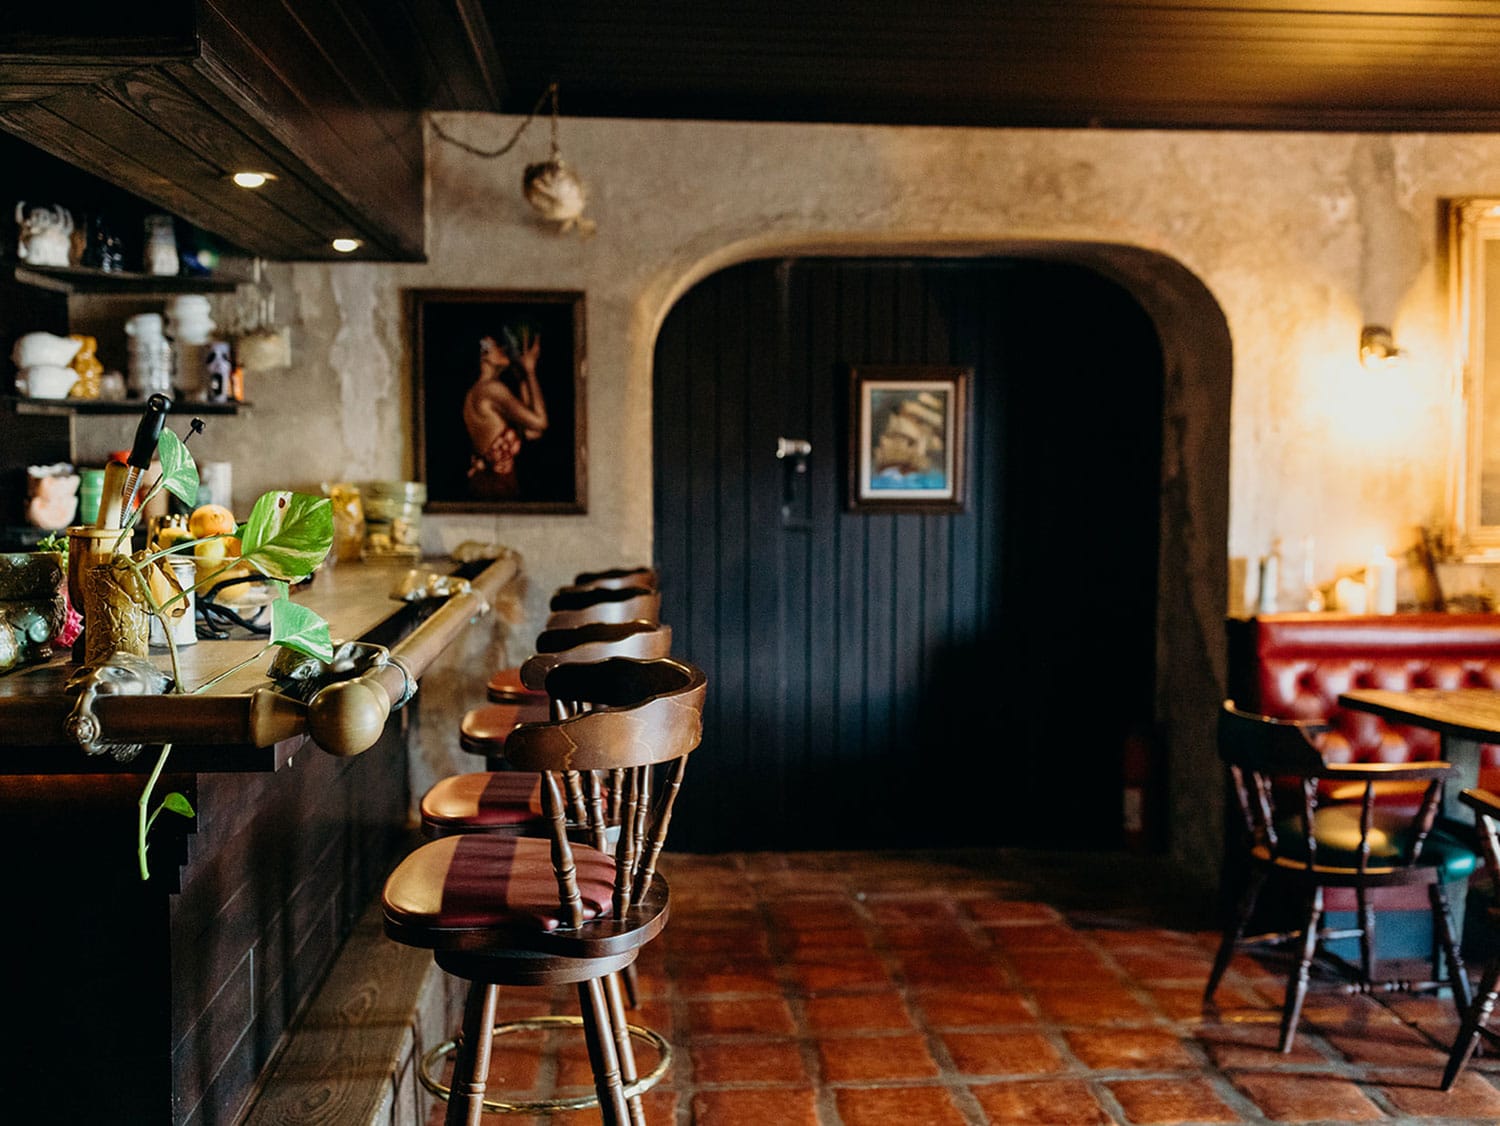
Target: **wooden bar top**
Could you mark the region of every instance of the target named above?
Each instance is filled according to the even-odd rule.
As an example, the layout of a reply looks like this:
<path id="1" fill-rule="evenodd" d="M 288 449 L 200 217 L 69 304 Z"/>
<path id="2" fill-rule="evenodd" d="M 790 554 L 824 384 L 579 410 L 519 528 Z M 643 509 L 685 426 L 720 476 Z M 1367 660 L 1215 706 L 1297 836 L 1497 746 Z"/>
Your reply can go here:
<path id="1" fill-rule="evenodd" d="M 345 723 L 332 706 L 310 706 L 275 692 L 266 674 L 276 650 L 264 652 L 265 639 L 202 641 L 178 650 L 183 679 L 189 686 L 201 685 L 252 657 L 251 662 L 200 693 L 162 696 L 116 696 L 99 699 L 95 709 L 111 743 L 174 744 L 174 764 L 184 770 L 278 770 L 321 719 L 324 748 L 342 755 L 361 751 L 360 734 L 332 735 L 334 722 Z M 412 566 L 407 563 L 346 563 L 322 573 L 292 597 L 327 619 L 335 643 L 409 633 L 392 651 L 393 664 L 362 679 L 386 695 L 336 685 L 339 706 L 358 704 L 364 713 L 353 721 L 356 727 L 383 726 L 387 711 L 371 715 L 377 704 L 395 706 L 413 678 L 518 574 L 518 559 L 505 554 L 471 581 L 471 593 L 416 604 L 393 596 Z M 0 677 L 0 774 L 59 773 L 132 773 L 149 769 L 150 754 L 120 764 L 107 754 L 88 755 L 66 735 L 64 724 L 76 701 L 64 686 L 76 668 L 65 655 Z M 448 574 L 454 569 L 450 560 L 423 560 L 415 566 L 421 572 Z M 152 649 L 152 662 L 170 673 L 169 653 Z"/>

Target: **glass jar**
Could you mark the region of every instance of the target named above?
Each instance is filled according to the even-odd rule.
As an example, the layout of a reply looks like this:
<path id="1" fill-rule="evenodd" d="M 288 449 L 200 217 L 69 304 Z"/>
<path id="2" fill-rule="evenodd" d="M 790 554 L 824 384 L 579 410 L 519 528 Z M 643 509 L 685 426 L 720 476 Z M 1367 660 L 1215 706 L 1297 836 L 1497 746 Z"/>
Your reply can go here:
<path id="1" fill-rule="evenodd" d="M 424 483 L 405 481 L 369 481 L 360 486 L 365 521 L 364 558 L 421 558 L 420 529 L 422 508 L 426 500 L 426 487 Z"/>

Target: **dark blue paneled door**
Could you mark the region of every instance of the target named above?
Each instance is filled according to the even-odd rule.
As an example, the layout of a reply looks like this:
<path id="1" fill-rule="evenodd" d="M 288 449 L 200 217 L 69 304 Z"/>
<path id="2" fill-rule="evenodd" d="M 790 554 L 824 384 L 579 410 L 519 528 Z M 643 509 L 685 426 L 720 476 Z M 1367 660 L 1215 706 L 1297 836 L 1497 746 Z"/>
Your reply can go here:
<path id="1" fill-rule="evenodd" d="M 747 262 L 709 277 L 684 296 L 665 321 L 656 347 L 654 460 L 656 557 L 677 651 L 705 668 L 711 684 L 703 745 L 695 756 L 673 829 L 673 846 L 705 851 L 728 849 L 993 845 L 1114 848 L 1121 842 L 1121 757 L 1126 738 L 1152 730 L 1162 394 L 1161 348 L 1147 316 L 1122 288 L 1080 267 L 1031 260 L 813 260 Z M 973 368 L 967 510 L 958 514 L 863 514 L 846 510 L 848 373 L 851 364 L 959 364 Z M 805 473 L 775 454 L 779 437 L 811 442 Z"/>

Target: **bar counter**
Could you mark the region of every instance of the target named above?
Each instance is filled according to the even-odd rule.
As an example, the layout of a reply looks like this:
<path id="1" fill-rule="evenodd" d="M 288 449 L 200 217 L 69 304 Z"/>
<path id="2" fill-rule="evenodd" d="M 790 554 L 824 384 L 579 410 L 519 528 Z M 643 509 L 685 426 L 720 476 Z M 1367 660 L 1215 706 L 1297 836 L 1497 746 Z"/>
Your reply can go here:
<path id="1" fill-rule="evenodd" d="M 136 803 L 159 750 L 151 744 L 130 764 L 83 753 L 61 726 L 74 701 L 62 689 L 74 667 L 63 657 L 0 677 L 0 808 L 7 851 L 0 915 L 0 991 L 8 1003 L 0 1039 L 0 1103 L 8 1120 L 31 1123 L 228 1124 L 241 1116 L 288 1028 L 322 978 L 408 839 L 410 800 L 404 726 L 422 696 L 387 718 L 385 709 L 518 573 L 514 556 L 495 561 L 472 580 L 474 590 L 443 601 L 412 603 L 390 597 L 407 566 L 342 563 L 293 596 L 328 619 L 334 639 L 377 641 L 401 659 L 342 693 L 362 704 L 352 729 L 316 696 L 308 706 L 273 693 L 265 676 L 272 652 L 198 696 L 114 697 L 96 709 L 110 739 L 175 744 L 154 798 L 173 789 L 187 795 L 197 814 L 191 820 L 163 812 L 151 831 L 149 882 L 139 877 L 135 845 Z M 181 650 L 184 682 L 198 684 L 262 649 L 263 641 L 202 641 Z M 420 568 L 448 572 L 451 563 L 426 561 Z M 371 725 L 369 701 L 381 704 Z"/>

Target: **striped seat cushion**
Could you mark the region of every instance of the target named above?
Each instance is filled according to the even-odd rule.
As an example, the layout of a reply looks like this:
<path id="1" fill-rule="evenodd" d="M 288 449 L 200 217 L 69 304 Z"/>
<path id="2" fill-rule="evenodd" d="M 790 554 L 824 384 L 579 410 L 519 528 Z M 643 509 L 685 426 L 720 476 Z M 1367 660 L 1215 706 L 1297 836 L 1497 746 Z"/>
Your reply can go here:
<path id="1" fill-rule="evenodd" d="M 551 861 L 549 839 L 486 834 L 450 836 L 424 844 L 401 861 L 386 882 L 382 901 L 388 919 L 405 927 L 437 930 L 519 928 L 552 931 L 561 926 L 560 896 Z M 611 858 L 593 848 L 576 844 L 572 848 L 585 918 L 596 918 L 610 913 L 616 869 Z"/>
<path id="2" fill-rule="evenodd" d="M 464 714 L 460 727 L 460 742 L 464 749 L 477 754 L 496 755 L 502 754 L 506 737 L 518 723 L 546 722 L 551 718 L 549 708 L 545 700 L 541 702 L 493 704 L 473 709 Z"/>
<path id="3" fill-rule="evenodd" d="M 425 827 L 442 832 L 529 828 L 543 823 L 540 775 L 522 771 L 498 771 L 459 774 L 442 779 L 431 787 L 421 800 L 421 814 Z"/>

